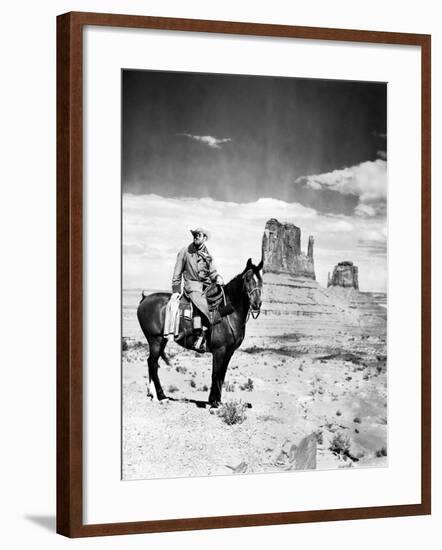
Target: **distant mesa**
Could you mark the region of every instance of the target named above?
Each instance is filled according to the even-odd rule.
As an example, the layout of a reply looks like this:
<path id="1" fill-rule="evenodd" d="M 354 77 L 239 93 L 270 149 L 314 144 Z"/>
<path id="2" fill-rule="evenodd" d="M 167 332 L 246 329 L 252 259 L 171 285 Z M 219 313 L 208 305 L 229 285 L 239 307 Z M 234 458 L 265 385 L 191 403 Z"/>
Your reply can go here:
<path id="1" fill-rule="evenodd" d="M 312 235 L 308 240 L 307 255 L 301 251 L 301 229 L 291 223 L 281 223 L 273 218 L 266 222 L 262 239 L 263 267 L 263 299 L 261 311 L 265 321 L 260 325 L 267 336 L 281 338 L 281 334 L 290 334 L 303 326 L 302 322 L 317 323 L 321 331 L 331 331 L 335 333 L 337 325 L 343 330 L 351 329 L 378 330 L 385 326 L 386 309 L 378 305 L 368 293 L 352 291 L 359 290 L 358 269 L 351 261 L 343 261 L 337 264 L 333 271 L 333 276 L 329 275 L 328 288 L 321 287 L 315 277 L 313 252 L 314 242 Z M 343 287 L 347 287 L 346 291 L 341 291 Z"/>
<path id="2" fill-rule="evenodd" d="M 263 265 L 264 273 L 285 274 L 289 274 L 298 277 L 304 277 L 316 280 L 314 268 L 313 250 L 314 242 L 313 236 L 309 236 L 307 255 L 301 251 L 301 229 L 291 223 L 281 223 L 277 220 L 273 218 L 266 222 L 262 243 Z"/>
<path id="3" fill-rule="evenodd" d="M 358 267 L 354 265 L 352 261 L 342 261 L 337 264 L 334 268 L 332 275 L 328 274 L 328 287 L 335 286 L 347 288 L 353 288 L 359 291 L 358 271 Z"/>

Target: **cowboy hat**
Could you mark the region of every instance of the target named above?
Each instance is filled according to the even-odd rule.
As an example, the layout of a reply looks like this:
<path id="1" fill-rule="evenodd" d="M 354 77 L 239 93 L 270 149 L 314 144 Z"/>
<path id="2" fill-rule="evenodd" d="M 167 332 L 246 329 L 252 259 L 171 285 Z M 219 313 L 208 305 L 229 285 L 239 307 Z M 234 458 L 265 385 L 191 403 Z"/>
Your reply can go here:
<path id="1" fill-rule="evenodd" d="M 197 227 L 196 229 L 191 229 L 190 231 L 194 237 L 196 233 L 201 233 L 206 236 L 207 239 L 209 239 L 209 232 L 205 229 L 201 227 Z"/>

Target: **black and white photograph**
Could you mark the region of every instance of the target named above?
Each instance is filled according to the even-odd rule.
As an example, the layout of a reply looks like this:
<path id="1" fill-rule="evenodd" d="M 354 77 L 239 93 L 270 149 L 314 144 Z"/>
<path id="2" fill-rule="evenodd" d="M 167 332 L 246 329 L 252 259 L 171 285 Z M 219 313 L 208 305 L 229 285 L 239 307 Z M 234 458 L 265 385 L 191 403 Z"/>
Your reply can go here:
<path id="1" fill-rule="evenodd" d="M 122 335 L 122 480 L 289 472 L 296 470 L 329 470 L 388 467 L 387 304 L 387 82 L 310 79 L 272 76 L 175 72 L 122 69 L 121 179 L 122 189 Z"/>

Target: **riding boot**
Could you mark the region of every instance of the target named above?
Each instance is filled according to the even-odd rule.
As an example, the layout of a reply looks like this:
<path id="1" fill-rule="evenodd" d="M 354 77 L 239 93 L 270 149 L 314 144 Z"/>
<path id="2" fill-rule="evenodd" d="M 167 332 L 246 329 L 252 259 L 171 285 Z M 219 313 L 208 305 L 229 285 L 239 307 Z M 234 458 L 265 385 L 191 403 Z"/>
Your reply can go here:
<path id="1" fill-rule="evenodd" d="M 207 329 L 203 328 L 197 338 L 194 344 L 194 350 L 200 353 L 204 353 L 206 350 L 206 333 Z"/>

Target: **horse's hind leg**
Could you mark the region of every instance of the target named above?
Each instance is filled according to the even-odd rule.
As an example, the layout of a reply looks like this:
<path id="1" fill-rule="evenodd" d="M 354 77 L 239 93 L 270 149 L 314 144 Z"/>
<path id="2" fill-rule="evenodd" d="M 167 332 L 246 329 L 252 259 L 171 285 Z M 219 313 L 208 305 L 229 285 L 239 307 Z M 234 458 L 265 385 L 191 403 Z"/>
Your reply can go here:
<path id="1" fill-rule="evenodd" d="M 160 401 L 166 398 L 161 385 L 158 374 L 158 359 L 164 351 L 165 344 L 168 343 L 161 337 L 154 338 L 149 338 L 149 356 L 147 361 L 148 365 L 149 383 L 149 387 L 151 382 L 153 382 L 158 401 Z M 150 386 L 149 391 L 148 396 L 150 392 Z"/>

